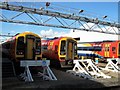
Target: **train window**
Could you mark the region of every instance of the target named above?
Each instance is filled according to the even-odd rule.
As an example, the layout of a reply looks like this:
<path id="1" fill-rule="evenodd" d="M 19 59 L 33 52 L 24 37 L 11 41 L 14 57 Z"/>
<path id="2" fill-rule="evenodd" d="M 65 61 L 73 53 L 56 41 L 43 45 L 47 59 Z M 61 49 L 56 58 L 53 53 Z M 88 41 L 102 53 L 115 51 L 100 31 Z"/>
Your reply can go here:
<path id="1" fill-rule="evenodd" d="M 109 51 L 109 47 L 105 47 L 105 51 Z"/>
<path id="2" fill-rule="evenodd" d="M 36 51 L 35 49 L 36 54 L 40 54 L 41 52 L 41 41 L 38 37 L 38 39 L 36 39 Z"/>
<path id="3" fill-rule="evenodd" d="M 40 49 L 41 47 L 41 41 L 40 40 L 36 40 L 36 49 Z"/>
<path id="4" fill-rule="evenodd" d="M 48 45 L 47 47 L 47 45 L 43 46 L 42 45 L 42 50 L 47 50 Z"/>
<path id="5" fill-rule="evenodd" d="M 75 44 L 74 49 L 75 49 L 75 53 L 73 54 L 77 55 L 77 44 Z"/>
<path id="6" fill-rule="evenodd" d="M 119 45 L 118 49 L 119 47 L 119 56 L 120 54 L 120 42 Z"/>
<path id="7" fill-rule="evenodd" d="M 17 44 L 17 50 L 24 50 L 24 37 L 18 37 Z"/>
<path id="8" fill-rule="evenodd" d="M 61 40 L 61 44 L 60 53 L 61 55 L 65 55 L 66 53 L 66 41 L 64 39 L 62 42 Z"/>
<path id="9" fill-rule="evenodd" d="M 116 47 L 112 47 L 112 51 L 116 51 Z"/>

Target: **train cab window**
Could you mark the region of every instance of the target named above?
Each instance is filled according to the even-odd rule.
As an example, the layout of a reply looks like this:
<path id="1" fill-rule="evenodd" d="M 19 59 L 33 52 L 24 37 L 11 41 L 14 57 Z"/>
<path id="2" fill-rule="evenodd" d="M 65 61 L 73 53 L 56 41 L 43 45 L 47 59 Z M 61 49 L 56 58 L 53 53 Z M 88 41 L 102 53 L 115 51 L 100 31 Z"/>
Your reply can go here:
<path id="1" fill-rule="evenodd" d="M 112 51 L 116 51 L 116 47 L 112 47 Z"/>
<path id="2" fill-rule="evenodd" d="M 25 46 L 24 41 L 24 37 L 18 37 L 17 44 L 17 54 L 23 54 L 24 52 Z"/>
<path id="3" fill-rule="evenodd" d="M 49 45 L 44 45 L 46 46 L 42 46 L 42 50 L 47 50 L 48 46 Z"/>
<path id="4" fill-rule="evenodd" d="M 118 49 L 119 47 L 119 56 L 120 54 L 120 42 L 119 45 Z"/>
<path id="5" fill-rule="evenodd" d="M 61 55 L 65 55 L 66 53 L 66 41 L 64 40 L 62 41 L 61 41 L 60 54 Z"/>
<path id="6" fill-rule="evenodd" d="M 77 45 L 76 43 L 74 47 L 75 51 L 75 55 L 77 55 Z"/>
<path id="7" fill-rule="evenodd" d="M 17 44 L 17 50 L 24 50 L 24 37 L 18 37 Z"/>
<path id="8" fill-rule="evenodd" d="M 41 40 L 39 39 L 37 40 L 36 41 L 36 54 L 40 54 L 41 52 Z"/>
<path id="9" fill-rule="evenodd" d="M 40 40 L 36 40 L 36 49 L 41 49 L 41 41 Z"/>

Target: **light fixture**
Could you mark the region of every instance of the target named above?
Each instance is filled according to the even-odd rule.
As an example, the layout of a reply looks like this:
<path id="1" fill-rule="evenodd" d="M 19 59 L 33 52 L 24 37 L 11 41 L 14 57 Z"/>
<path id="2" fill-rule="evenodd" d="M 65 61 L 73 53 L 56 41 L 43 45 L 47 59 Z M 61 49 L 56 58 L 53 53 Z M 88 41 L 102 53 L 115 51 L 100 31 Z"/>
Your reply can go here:
<path id="1" fill-rule="evenodd" d="M 103 19 L 108 17 L 107 16 L 106 14 L 104 17 L 103 15 Z"/>
<path id="2" fill-rule="evenodd" d="M 80 10 L 79 13 L 85 12 L 84 11 L 84 10 Z"/>
<path id="3" fill-rule="evenodd" d="M 45 8 L 41 7 L 40 6 L 40 10 L 43 10 Z"/>
<path id="4" fill-rule="evenodd" d="M 46 5 L 47 7 L 50 6 L 50 2 L 46 2 Z"/>

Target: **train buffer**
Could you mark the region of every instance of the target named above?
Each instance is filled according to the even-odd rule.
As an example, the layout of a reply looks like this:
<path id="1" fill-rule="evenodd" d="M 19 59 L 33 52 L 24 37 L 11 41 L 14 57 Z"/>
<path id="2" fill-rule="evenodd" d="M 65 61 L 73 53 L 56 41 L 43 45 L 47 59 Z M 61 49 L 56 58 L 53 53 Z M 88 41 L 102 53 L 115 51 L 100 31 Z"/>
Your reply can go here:
<path id="1" fill-rule="evenodd" d="M 43 70 L 42 74 L 41 72 L 38 72 L 39 76 L 42 76 L 43 78 L 43 80 L 57 80 L 57 79 L 49 67 L 50 63 L 50 61 L 48 60 L 36 60 L 38 61 L 34 60 L 21 60 L 20 62 L 20 66 L 23 67 L 25 67 L 24 73 L 23 73 L 20 75 L 22 79 L 23 78 L 25 81 L 26 82 L 33 82 L 34 81 L 31 74 L 29 67 L 39 66 L 37 67 L 42 66 Z"/>
<path id="2" fill-rule="evenodd" d="M 103 70 L 106 70 L 114 72 L 120 72 L 120 67 L 118 67 L 118 61 L 115 59 L 112 58 L 110 59 L 111 58 L 107 59 L 108 63 L 107 64 Z"/>
<path id="3" fill-rule="evenodd" d="M 90 79 L 99 78 L 100 77 L 107 78 L 111 78 L 111 76 L 108 76 L 103 73 L 103 71 L 102 73 L 96 65 L 95 67 L 95 63 L 94 65 L 91 59 L 86 59 L 84 60 L 74 60 L 74 62 L 75 66 L 74 66 L 73 70 L 68 70 L 67 72 L 71 73 L 75 75 L 79 75 L 78 76 Z"/>

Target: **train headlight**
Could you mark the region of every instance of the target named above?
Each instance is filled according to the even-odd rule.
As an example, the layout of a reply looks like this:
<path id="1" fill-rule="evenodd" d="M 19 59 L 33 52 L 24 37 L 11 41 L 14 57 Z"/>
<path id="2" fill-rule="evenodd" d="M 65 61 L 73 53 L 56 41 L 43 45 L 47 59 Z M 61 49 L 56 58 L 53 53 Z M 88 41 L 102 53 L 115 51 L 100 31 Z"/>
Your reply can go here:
<path id="1" fill-rule="evenodd" d="M 36 52 L 35 54 L 40 54 L 40 52 Z"/>
<path id="2" fill-rule="evenodd" d="M 24 54 L 22 53 L 24 52 L 19 52 L 20 55 Z"/>
<path id="3" fill-rule="evenodd" d="M 35 54 L 39 55 L 40 54 L 40 50 L 36 50 Z"/>
<path id="4" fill-rule="evenodd" d="M 19 55 L 23 55 L 25 53 L 22 51 L 17 51 L 18 56 Z"/>

